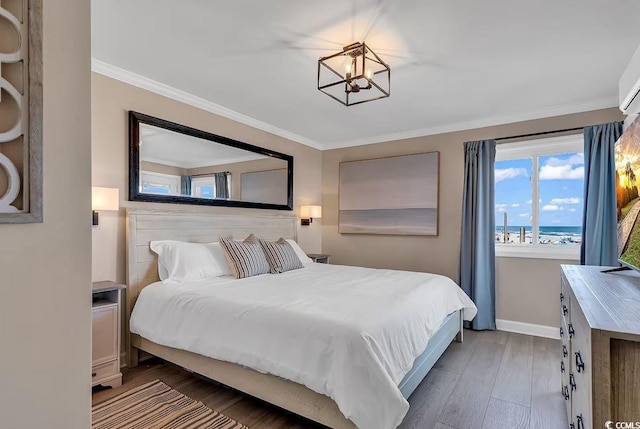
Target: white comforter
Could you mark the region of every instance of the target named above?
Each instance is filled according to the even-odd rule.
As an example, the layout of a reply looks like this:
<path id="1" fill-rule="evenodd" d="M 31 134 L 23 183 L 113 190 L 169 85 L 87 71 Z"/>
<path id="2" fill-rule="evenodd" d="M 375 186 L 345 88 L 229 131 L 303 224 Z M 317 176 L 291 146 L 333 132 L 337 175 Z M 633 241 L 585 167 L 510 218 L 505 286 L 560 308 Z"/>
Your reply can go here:
<path id="1" fill-rule="evenodd" d="M 152 284 L 143 289 L 132 312 L 130 327 L 132 332 L 159 344 L 193 352 L 217 359 L 232 362 L 294 381 L 334 399 L 342 413 L 361 429 L 393 429 L 400 424 L 409 406 L 397 386 L 427 345 L 428 340 L 450 312 L 464 308 L 464 320 L 472 320 L 477 310 L 467 295 L 449 278 L 432 274 L 309 263 L 305 268 L 275 275 L 269 274 L 238 280 L 226 276 L 187 284 Z"/>

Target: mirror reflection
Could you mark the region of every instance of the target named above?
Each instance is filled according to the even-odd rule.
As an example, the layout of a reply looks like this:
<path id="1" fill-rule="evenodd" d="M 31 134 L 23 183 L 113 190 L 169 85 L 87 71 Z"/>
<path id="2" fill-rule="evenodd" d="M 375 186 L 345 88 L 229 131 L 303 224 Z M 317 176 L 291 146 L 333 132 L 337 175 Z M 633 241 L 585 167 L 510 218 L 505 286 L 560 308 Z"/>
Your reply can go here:
<path id="1" fill-rule="evenodd" d="M 136 122 L 137 129 L 138 175 L 137 192 L 140 198 L 131 198 L 147 201 L 207 204 L 206 200 L 215 205 L 231 205 L 257 207 L 262 204 L 270 206 L 264 208 L 280 208 L 289 209 L 290 195 L 289 173 L 293 158 L 288 156 L 229 139 L 170 123 L 166 123 L 167 127 L 143 122 L 133 117 L 132 124 Z M 169 128 L 173 125 L 179 127 L 180 132 Z M 192 130 L 198 133 L 185 134 L 185 130 Z M 131 111 L 131 115 L 146 116 Z"/>

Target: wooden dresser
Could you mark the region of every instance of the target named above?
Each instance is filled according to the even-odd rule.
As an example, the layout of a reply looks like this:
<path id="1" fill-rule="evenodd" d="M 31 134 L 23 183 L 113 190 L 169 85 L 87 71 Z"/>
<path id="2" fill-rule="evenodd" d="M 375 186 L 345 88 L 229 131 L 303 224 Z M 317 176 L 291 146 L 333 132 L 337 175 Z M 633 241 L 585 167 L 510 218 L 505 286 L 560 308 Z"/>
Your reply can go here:
<path id="1" fill-rule="evenodd" d="M 607 427 L 606 422 L 613 428 L 616 422 L 640 422 L 640 273 L 632 271 L 605 273 L 601 272 L 607 267 L 561 265 L 562 276 L 560 300 L 561 320 L 560 330 L 562 354 L 561 369 L 562 381 L 561 388 L 565 401 L 570 429 L 599 429 Z"/>

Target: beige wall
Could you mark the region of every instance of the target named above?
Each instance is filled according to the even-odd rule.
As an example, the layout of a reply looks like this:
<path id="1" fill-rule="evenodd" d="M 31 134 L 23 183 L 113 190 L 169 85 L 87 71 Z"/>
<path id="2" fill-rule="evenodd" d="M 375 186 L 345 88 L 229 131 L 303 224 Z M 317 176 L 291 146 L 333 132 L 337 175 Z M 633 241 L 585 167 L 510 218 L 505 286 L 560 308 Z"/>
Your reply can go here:
<path id="1" fill-rule="evenodd" d="M 323 151 L 322 192 L 323 218 L 322 243 L 323 252 L 330 254 L 333 263 L 440 273 L 457 281 L 459 258 L 463 180 L 463 142 L 468 141 L 562 129 L 621 120 L 622 116 L 616 108 L 604 110 L 444 134 L 349 148 Z M 440 151 L 440 168 L 439 235 L 435 237 L 416 237 L 338 234 L 338 171 L 340 162 L 420 152 Z M 562 261 L 534 259 L 497 258 L 497 318 L 541 325 L 556 326 L 559 322 L 556 303 L 559 290 L 559 266 Z"/>
<path id="2" fill-rule="evenodd" d="M 578 264 L 579 261 L 544 259 L 510 258 L 501 257 L 496 259 L 496 303 L 498 319 L 556 327 L 560 325 L 559 297 L 560 289 L 560 264 Z"/>
<path id="3" fill-rule="evenodd" d="M 44 146 L 44 223 L 22 225 L 0 224 L 0 284 L 2 291 L 0 305 L 0 427 L 16 429 L 63 429 L 90 428 L 91 356 L 91 309 L 90 152 L 90 4 L 84 0 L 43 1 L 44 20 L 44 114 L 43 134 Z"/>
<path id="4" fill-rule="evenodd" d="M 219 212 L 247 212 L 260 213 L 264 210 L 218 207 L 184 206 L 177 207 L 169 204 L 133 203 L 128 201 L 128 128 L 127 111 L 132 110 L 284 153 L 294 156 L 294 210 L 305 204 L 321 204 L 322 153 L 317 150 L 167 98 L 104 76 L 94 73 L 92 77 L 92 185 L 120 188 L 121 207 L 153 208 L 166 210 L 185 209 Z M 100 225 L 93 228 L 93 280 L 125 281 L 125 212 L 122 208 L 118 214 L 106 212 L 100 214 Z M 319 252 L 321 248 L 321 220 L 307 227 L 298 227 L 298 241 L 306 252 Z"/>
<path id="5" fill-rule="evenodd" d="M 181 176 L 188 174 L 186 170 L 182 168 L 168 165 L 151 162 L 145 161 L 140 161 L 140 170 L 172 175 Z"/>

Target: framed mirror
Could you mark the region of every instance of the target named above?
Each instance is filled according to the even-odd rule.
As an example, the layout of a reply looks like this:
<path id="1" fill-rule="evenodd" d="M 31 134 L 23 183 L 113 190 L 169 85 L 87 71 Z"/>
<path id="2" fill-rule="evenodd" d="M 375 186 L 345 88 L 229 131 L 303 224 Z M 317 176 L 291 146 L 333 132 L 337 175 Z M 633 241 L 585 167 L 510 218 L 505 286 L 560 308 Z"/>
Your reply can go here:
<path id="1" fill-rule="evenodd" d="M 129 200 L 134 201 L 273 209 L 282 210 L 293 210 L 293 157 L 288 155 L 136 112 L 129 111 Z"/>

